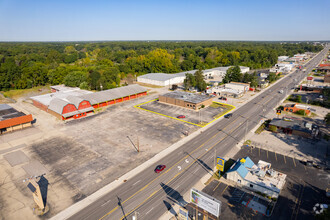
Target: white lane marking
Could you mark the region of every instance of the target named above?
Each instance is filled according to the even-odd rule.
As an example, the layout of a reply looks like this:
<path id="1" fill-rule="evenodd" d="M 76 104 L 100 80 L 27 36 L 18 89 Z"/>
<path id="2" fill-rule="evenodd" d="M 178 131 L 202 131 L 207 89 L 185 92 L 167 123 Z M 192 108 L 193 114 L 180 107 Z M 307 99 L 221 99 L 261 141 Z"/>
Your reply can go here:
<path id="1" fill-rule="evenodd" d="M 138 180 L 138 181 L 131 185 L 133 185 L 133 186 L 140 182 L 142 180 Z"/>
<path id="2" fill-rule="evenodd" d="M 192 173 L 196 173 L 197 172 L 197 168 L 196 170 Z"/>
<path id="3" fill-rule="evenodd" d="M 212 155 L 208 158 L 213 158 L 215 156 Z"/>
<path id="4" fill-rule="evenodd" d="M 147 213 L 146 211 L 146 215 L 152 211 L 153 210 L 153 206 Z"/>
<path id="5" fill-rule="evenodd" d="M 108 201 L 101 205 L 102 206 L 103 206 L 110 202 L 112 200 L 108 200 Z"/>
<path id="6" fill-rule="evenodd" d="M 180 170 L 181 170 L 181 166 L 176 167 Z"/>
<path id="7" fill-rule="evenodd" d="M 187 163 L 189 163 L 189 160 L 187 159 L 184 161 Z"/>
<path id="8" fill-rule="evenodd" d="M 208 151 L 208 149 L 206 149 L 204 150 Z"/>

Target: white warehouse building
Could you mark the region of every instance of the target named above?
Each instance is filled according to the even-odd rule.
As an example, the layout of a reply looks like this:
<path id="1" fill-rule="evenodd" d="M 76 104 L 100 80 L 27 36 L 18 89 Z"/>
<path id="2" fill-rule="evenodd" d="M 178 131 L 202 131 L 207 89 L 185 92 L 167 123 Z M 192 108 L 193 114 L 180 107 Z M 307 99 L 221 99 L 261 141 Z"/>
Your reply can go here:
<path id="1" fill-rule="evenodd" d="M 161 86 L 166 86 L 170 85 L 183 83 L 185 78 L 186 73 L 190 73 L 193 74 L 198 70 L 190 70 L 192 71 L 187 71 L 174 74 L 158 73 L 151 73 L 143 75 L 137 77 L 137 82 Z M 225 76 L 227 71 L 230 67 L 216 67 L 218 68 L 206 69 L 208 70 L 203 70 L 203 74 L 206 79 L 211 77 L 218 76 L 223 77 Z M 244 73 L 248 72 L 251 69 L 248 67 L 240 66 L 241 72 Z"/>

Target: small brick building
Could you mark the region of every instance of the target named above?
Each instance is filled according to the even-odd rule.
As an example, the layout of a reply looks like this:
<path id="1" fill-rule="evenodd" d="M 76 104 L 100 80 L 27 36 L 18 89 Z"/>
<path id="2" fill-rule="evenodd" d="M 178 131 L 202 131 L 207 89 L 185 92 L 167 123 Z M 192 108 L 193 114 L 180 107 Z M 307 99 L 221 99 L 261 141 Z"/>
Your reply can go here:
<path id="1" fill-rule="evenodd" d="M 168 93 L 159 96 L 159 102 L 175 105 L 190 109 L 197 110 L 199 110 L 203 105 L 206 107 L 212 104 L 212 97 L 204 95 L 190 93 L 186 92 L 179 91 L 176 91 Z"/>

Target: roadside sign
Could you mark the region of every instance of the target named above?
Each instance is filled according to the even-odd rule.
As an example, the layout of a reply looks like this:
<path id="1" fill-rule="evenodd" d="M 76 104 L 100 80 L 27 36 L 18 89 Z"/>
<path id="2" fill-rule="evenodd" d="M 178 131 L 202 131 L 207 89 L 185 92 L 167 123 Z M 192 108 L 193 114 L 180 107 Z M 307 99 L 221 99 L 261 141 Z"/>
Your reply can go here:
<path id="1" fill-rule="evenodd" d="M 224 167 L 226 160 L 224 158 L 218 157 L 217 158 L 217 163 L 216 168 L 220 170 L 222 173 L 224 171 Z"/>
<path id="2" fill-rule="evenodd" d="M 280 115 L 281 114 L 281 110 L 279 108 L 276 112 L 277 115 Z"/>
<path id="3" fill-rule="evenodd" d="M 313 80 L 313 77 L 307 77 L 307 80 Z"/>
<path id="4" fill-rule="evenodd" d="M 182 207 L 180 207 L 178 215 L 178 219 L 181 220 L 188 220 L 189 219 L 188 210 Z"/>

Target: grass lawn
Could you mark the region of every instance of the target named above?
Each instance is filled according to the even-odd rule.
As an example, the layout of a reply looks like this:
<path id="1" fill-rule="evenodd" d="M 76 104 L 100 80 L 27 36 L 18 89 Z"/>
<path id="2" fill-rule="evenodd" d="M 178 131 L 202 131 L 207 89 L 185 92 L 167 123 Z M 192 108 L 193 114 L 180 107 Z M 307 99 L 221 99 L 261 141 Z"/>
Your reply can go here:
<path id="1" fill-rule="evenodd" d="M 28 89 L 23 89 L 11 90 L 3 92 L 0 92 L 7 98 L 16 99 L 24 96 L 30 93 L 39 93 L 35 95 L 39 95 L 51 92 L 50 91 L 50 86 L 49 85 L 45 86 L 41 86 L 35 87 Z"/>

